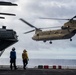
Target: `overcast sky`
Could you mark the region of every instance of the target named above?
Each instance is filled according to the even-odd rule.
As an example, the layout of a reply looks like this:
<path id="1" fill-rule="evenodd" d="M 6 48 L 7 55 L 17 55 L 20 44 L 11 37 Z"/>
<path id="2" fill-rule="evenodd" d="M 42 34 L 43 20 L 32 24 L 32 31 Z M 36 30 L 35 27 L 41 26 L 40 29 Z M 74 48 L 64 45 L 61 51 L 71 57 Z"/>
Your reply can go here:
<path id="1" fill-rule="evenodd" d="M 30 58 L 39 58 L 60 59 L 76 59 L 76 35 L 72 38 L 73 40 L 71 43 L 69 39 L 67 40 L 57 40 L 53 41 L 52 40 L 53 44 L 49 44 L 49 42 L 48 40 L 45 44 L 43 41 L 39 42 L 32 40 L 31 38 L 34 34 L 34 32 L 27 34 L 22 34 L 25 32 L 32 29 L 32 28 L 28 26 L 19 20 L 19 18 L 23 18 L 24 19 L 33 25 L 40 28 L 41 27 L 45 27 L 60 26 L 64 25 L 65 21 L 66 23 L 67 21 L 49 20 L 46 19 L 42 20 L 44 19 L 39 19 L 39 17 L 45 17 L 49 18 L 47 17 L 54 18 L 71 18 L 76 15 L 76 0 L 2 0 L 5 1 L 10 1 L 14 3 L 16 3 L 19 5 L 17 6 L 10 6 L 12 7 L 6 6 L 7 7 L 3 6 L 0 6 L 0 12 L 15 13 L 16 15 L 16 17 L 9 16 L 5 16 L 6 18 L 5 20 L 1 20 L 0 18 L 0 28 L 2 25 L 6 25 L 8 29 L 12 29 L 16 31 L 18 36 L 19 36 L 18 39 L 19 41 L 15 44 L 6 49 L 2 56 L 0 57 L 3 58 L 9 58 L 9 54 L 13 46 L 14 48 L 15 46 L 17 54 L 17 58 L 21 58 L 21 55 L 23 51 L 23 49 L 26 49 L 28 51 L 29 57 Z"/>

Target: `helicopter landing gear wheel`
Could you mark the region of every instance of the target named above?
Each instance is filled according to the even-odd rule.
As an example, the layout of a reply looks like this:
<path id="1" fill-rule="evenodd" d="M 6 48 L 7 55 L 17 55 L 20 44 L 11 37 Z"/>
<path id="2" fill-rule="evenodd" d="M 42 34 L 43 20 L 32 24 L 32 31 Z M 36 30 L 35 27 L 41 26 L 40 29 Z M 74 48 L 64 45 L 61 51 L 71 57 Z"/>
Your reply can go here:
<path id="1" fill-rule="evenodd" d="M 72 41 L 72 39 L 69 40 Z"/>
<path id="2" fill-rule="evenodd" d="M 45 40 L 42 42 L 46 42 L 46 40 Z"/>
<path id="3" fill-rule="evenodd" d="M 52 44 L 51 40 L 49 43 Z"/>

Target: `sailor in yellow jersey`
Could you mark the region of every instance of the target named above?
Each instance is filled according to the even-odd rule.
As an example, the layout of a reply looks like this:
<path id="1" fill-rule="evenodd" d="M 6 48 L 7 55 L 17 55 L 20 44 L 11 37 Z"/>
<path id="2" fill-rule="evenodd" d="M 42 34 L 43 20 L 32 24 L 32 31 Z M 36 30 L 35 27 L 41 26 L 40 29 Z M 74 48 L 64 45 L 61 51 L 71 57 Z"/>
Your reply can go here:
<path id="1" fill-rule="evenodd" d="M 29 58 L 28 57 L 27 51 L 24 49 L 22 54 L 23 64 L 23 69 L 26 69 L 26 67 L 28 63 Z"/>

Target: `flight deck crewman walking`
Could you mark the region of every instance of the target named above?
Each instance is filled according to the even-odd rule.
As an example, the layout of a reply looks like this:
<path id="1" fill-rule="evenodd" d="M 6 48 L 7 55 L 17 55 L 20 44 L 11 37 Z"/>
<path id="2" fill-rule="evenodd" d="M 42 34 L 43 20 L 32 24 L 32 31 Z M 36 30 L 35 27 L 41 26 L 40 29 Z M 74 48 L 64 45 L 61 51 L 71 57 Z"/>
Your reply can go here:
<path id="1" fill-rule="evenodd" d="M 28 63 L 29 58 L 28 57 L 27 51 L 24 49 L 22 54 L 23 64 L 23 69 L 26 69 L 26 67 Z"/>
<path id="2" fill-rule="evenodd" d="M 10 67 L 12 71 L 13 65 L 15 70 L 16 68 L 17 70 L 16 63 L 16 55 L 15 48 L 13 47 L 11 52 L 10 53 Z"/>

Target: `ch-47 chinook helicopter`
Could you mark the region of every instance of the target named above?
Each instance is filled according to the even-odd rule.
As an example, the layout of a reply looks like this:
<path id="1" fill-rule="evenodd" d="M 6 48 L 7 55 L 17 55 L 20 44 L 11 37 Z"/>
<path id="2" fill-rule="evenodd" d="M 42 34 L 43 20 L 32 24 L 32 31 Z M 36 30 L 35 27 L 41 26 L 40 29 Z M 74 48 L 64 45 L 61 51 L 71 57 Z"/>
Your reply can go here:
<path id="1" fill-rule="evenodd" d="M 2 28 L 0 28 L 0 56 L 1 56 L 5 49 L 10 46 L 17 42 L 18 42 L 18 38 L 16 37 L 18 37 L 16 33 L 17 32 L 12 29 L 6 29 L 6 26 L 2 26 Z M 17 4 L 12 4 L 14 3 L 8 2 L 0 1 L 0 5 L 3 6 L 17 6 Z M 5 17 L 1 16 L 2 15 L 17 16 L 15 14 L 9 13 L 0 13 L 0 20 L 1 19 L 5 19 Z"/>
<path id="2" fill-rule="evenodd" d="M 38 41 L 42 41 L 47 42 L 45 41 L 50 41 L 50 44 L 52 44 L 52 40 L 58 40 L 62 39 L 60 40 L 65 39 L 70 39 L 70 41 L 72 41 L 72 37 L 75 35 L 76 31 L 76 20 L 73 19 L 76 18 L 76 16 L 72 17 L 74 18 L 69 19 L 56 19 L 58 20 L 67 20 L 69 21 L 65 23 L 61 28 L 62 29 L 52 30 L 44 31 L 40 30 L 43 28 L 38 28 L 29 23 L 28 22 L 21 18 L 19 19 L 28 25 L 33 28 L 36 28 L 27 32 L 25 32 L 25 34 L 28 33 L 35 31 L 35 33 L 33 37 L 31 38 L 34 40 Z M 55 19 L 57 18 L 40 18 L 43 19 Z"/>

